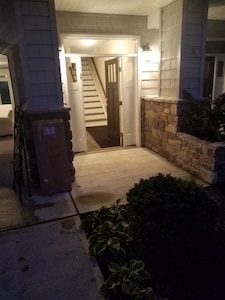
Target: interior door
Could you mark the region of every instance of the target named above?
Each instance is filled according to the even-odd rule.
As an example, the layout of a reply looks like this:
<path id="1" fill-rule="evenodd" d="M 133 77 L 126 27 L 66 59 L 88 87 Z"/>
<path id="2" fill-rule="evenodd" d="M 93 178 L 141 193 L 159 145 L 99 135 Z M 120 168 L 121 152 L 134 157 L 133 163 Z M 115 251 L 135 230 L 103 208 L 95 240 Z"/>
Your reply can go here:
<path id="1" fill-rule="evenodd" d="M 213 90 L 214 74 L 215 60 L 215 56 L 211 57 L 206 57 L 205 60 L 204 80 L 203 91 L 203 97 L 206 97 L 212 99 L 213 97 Z"/>
<path id="2" fill-rule="evenodd" d="M 87 151 L 87 145 L 85 125 L 84 112 L 82 92 L 81 64 L 81 57 L 72 57 L 70 58 L 66 58 L 66 68 L 68 88 L 68 103 L 71 109 L 71 127 L 73 135 L 73 152 L 80 152 Z"/>
<path id="3" fill-rule="evenodd" d="M 105 61 L 106 81 L 106 89 L 107 105 L 108 127 L 108 135 L 114 145 L 116 146 L 120 145 L 120 118 L 119 107 L 120 103 L 119 98 L 119 86 L 118 65 L 118 60 L 119 59 L 115 58 L 110 60 Z"/>

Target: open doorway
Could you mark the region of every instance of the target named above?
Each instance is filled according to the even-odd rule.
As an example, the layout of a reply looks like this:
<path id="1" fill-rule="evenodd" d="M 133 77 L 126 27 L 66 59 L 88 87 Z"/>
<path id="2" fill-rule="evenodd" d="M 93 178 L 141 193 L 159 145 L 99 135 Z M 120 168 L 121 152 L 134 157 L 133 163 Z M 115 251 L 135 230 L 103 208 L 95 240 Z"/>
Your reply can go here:
<path id="1" fill-rule="evenodd" d="M 82 74 L 83 96 L 84 107 L 85 125 L 87 133 L 87 145 L 88 151 L 104 148 L 118 146 L 122 146 L 122 141 L 120 138 L 121 134 L 120 105 L 119 80 L 119 58 L 97 57 L 81 57 L 82 67 Z"/>
<path id="2" fill-rule="evenodd" d="M 78 152 L 89 151 L 88 142 L 88 137 L 93 137 L 93 127 L 100 132 L 101 137 L 105 136 L 108 141 L 103 147 L 124 146 L 129 146 L 131 145 L 140 146 L 140 100 L 138 88 L 138 73 L 137 69 L 138 63 L 138 46 L 137 37 L 101 37 L 82 37 L 68 34 L 62 36 L 61 65 L 61 70 L 65 102 L 71 109 L 71 126 L 73 133 L 73 142 L 74 152 Z M 90 96 L 90 91 L 87 83 L 91 78 L 85 79 L 82 60 L 92 61 L 98 77 L 105 77 L 101 81 L 99 85 L 104 85 L 104 97 L 105 107 L 106 121 L 104 125 L 91 126 L 88 124 L 85 110 L 89 111 L 88 118 L 93 120 L 94 114 L 91 110 L 91 104 L 84 100 Z M 99 107 L 96 107 L 94 112 L 99 113 Z M 72 73 L 76 74 L 76 80 L 73 79 Z M 100 60 L 102 65 L 99 68 Z M 92 48 L 91 44 L 96 46 Z M 84 47 L 88 44 L 87 48 Z M 75 68 L 75 70 L 70 69 Z"/>

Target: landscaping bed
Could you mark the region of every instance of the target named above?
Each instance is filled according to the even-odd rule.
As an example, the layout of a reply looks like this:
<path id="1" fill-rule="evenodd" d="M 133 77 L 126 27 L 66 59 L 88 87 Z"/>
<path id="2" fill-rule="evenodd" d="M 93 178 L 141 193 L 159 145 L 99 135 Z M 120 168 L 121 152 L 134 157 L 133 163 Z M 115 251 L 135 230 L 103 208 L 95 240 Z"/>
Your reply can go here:
<path id="1" fill-rule="evenodd" d="M 90 255 L 94 255 L 97 259 L 105 281 L 100 289 L 105 299 L 158 299 L 183 300 L 212 299 L 220 300 L 225 299 L 224 279 L 225 275 L 225 205 L 223 201 L 224 189 L 210 187 L 205 189 L 193 182 L 186 181 L 167 175 L 159 174 L 148 179 L 142 180 L 129 190 L 126 197 L 127 205 L 120 205 L 119 201 L 109 208 L 103 207 L 98 211 L 87 216 L 82 221 L 81 228 L 85 230 L 89 244 Z"/>

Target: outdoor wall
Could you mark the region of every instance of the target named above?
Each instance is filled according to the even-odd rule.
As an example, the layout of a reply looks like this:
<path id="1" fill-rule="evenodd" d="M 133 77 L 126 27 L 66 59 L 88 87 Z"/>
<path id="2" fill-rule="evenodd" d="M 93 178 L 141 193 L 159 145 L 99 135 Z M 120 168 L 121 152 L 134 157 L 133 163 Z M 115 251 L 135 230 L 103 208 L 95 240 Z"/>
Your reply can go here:
<path id="1" fill-rule="evenodd" d="M 141 96 L 158 96 L 159 94 L 159 77 L 160 55 L 160 47 L 159 30 L 157 29 L 152 29 L 151 32 L 151 43 L 149 44 L 150 50 L 151 51 L 144 52 L 142 53 L 141 58 Z"/>
<path id="2" fill-rule="evenodd" d="M 225 182 L 225 143 L 212 143 L 202 140 L 180 131 L 181 129 L 188 125 L 188 119 L 187 117 L 189 109 L 188 103 L 186 101 L 162 99 L 142 99 L 142 145 L 158 153 L 170 161 L 202 179 L 207 183 L 214 184 Z"/>
<path id="3" fill-rule="evenodd" d="M 141 96 L 150 95 L 154 96 L 158 95 L 159 83 L 159 61 L 160 33 L 159 29 L 147 29 L 147 17 L 143 16 L 115 15 L 105 14 L 89 14 L 73 12 L 61 12 L 57 11 L 56 15 L 58 30 L 58 35 L 65 33 L 89 34 L 120 35 L 128 35 L 140 37 L 140 47 L 149 43 L 152 50 L 146 64 L 143 60 L 140 65 L 141 71 Z"/>
<path id="4" fill-rule="evenodd" d="M 179 91 L 180 89 L 179 97 L 181 98 L 184 91 L 187 91 L 197 98 L 202 97 L 203 86 L 204 70 L 205 58 L 206 36 L 207 23 L 208 1 L 196 0 L 183 0 L 182 28 L 182 34 L 180 68 L 180 78 Z"/>
<path id="5" fill-rule="evenodd" d="M 17 25 L 20 35 L 19 43 L 23 68 L 24 79 L 26 82 L 26 100 L 27 108 L 32 111 L 40 111 L 46 109 L 54 109 L 63 108 L 62 95 L 59 68 L 58 44 L 55 18 L 54 1 L 45 0 L 39 1 L 33 1 L 21 0 L 14 2 L 16 15 Z"/>
<path id="6" fill-rule="evenodd" d="M 181 33 L 180 35 L 181 27 L 181 1 L 175 1 L 162 9 L 161 20 L 161 49 L 160 82 L 160 91 L 159 95 L 163 97 L 177 97 L 178 93 L 179 77 L 179 52 L 181 40 Z"/>
<path id="7" fill-rule="evenodd" d="M 148 59 L 142 58 L 140 65 L 141 71 L 140 75 L 141 81 L 141 96 L 157 96 L 176 97 L 177 89 L 178 85 L 180 48 L 178 44 L 181 33 L 181 24 L 179 29 L 177 21 L 181 22 L 181 0 L 172 3 L 162 9 L 162 18 L 161 23 L 162 33 L 162 42 L 160 42 L 160 29 L 147 29 L 147 17 L 136 16 L 88 14 L 76 12 L 56 12 L 56 17 L 58 29 L 58 36 L 62 33 L 94 34 L 117 35 L 133 35 L 140 36 L 140 47 L 148 43 L 152 50 Z M 201 23 L 206 19 L 206 5 L 202 0 L 196 1 L 186 1 L 185 21 L 183 25 L 184 40 L 183 51 L 184 59 L 183 57 L 181 80 L 181 97 L 183 89 L 187 90 L 198 97 L 201 96 L 201 86 L 203 81 L 201 76 L 204 60 L 204 47 L 205 25 Z M 224 21 L 208 20 L 207 40 L 211 37 L 224 37 L 224 32 Z M 160 65 L 159 62 L 161 56 L 162 58 L 161 71 L 159 72 Z M 161 92 L 158 88 L 161 81 Z M 161 48 L 163 52 L 160 54 Z"/>

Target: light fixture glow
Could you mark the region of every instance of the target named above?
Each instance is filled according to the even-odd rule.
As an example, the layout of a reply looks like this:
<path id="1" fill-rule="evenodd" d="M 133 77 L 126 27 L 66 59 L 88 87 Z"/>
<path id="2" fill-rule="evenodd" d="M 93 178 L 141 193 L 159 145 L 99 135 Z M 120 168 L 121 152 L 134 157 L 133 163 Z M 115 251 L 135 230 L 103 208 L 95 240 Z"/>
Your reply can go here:
<path id="1" fill-rule="evenodd" d="M 96 42 L 96 40 L 90 39 L 85 39 L 82 41 L 83 45 L 88 47 L 89 46 L 93 46 Z"/>

